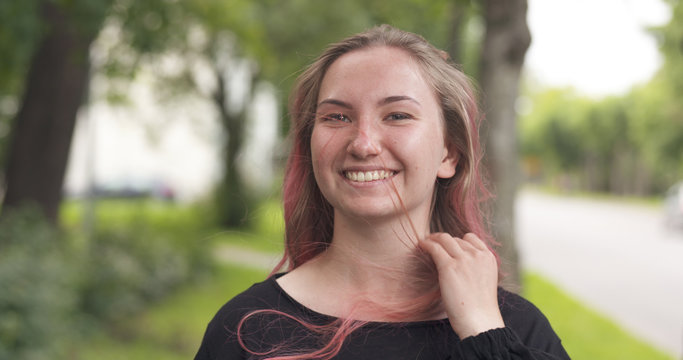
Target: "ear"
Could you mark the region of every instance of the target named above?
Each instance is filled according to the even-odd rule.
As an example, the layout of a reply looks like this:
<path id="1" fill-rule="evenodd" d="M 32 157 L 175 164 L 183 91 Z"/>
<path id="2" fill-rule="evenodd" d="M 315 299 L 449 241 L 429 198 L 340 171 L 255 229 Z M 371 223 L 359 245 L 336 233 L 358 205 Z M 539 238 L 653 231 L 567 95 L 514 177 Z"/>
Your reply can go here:
<path id="1" fill-rule="evenodd" d="M 446 179 L 451 177 L 455 175 L 455 171 L 459 158 L 459 154 L 454 151 L 450 150 L 446 147 L 444 147 L 444 151 L 442 160 L 437 173 L 437 177 Z"/>

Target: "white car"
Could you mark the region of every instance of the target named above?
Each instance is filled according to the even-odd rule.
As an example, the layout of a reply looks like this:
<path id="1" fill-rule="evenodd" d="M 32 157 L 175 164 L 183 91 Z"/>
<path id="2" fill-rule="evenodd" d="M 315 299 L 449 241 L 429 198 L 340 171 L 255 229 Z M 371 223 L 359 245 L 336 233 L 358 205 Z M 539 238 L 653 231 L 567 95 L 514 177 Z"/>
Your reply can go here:
<path id="1" fill-rule="evenodd" d="M 667 225 L 672 227 L 683 228 L 683 182 L 680 182 L 670 188 L 667 192 L 665 202 L 665 220 Z"/>

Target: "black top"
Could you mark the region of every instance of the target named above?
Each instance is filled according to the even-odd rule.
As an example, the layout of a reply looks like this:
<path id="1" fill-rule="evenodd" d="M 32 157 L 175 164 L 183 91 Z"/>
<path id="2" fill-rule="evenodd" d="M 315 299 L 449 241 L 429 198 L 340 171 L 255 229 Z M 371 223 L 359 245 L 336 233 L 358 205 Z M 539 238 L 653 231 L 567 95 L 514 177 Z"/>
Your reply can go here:
<path id="1" fill-rule="evenodd" d="M 542 313 L 532 304 L 518 295 L 499 289 L 499 304 L 506 327 L 487 331 L 461 341 L 451 327 L 448 319 L 402 323 L 370 322 L 348 335 L 335 359 L 422 359 L 426 360 L 439 359 L 569 359 L 559 339 Z M 320 337 L 296 321 L 301 320 L 314 325 L 326 325 L 337 319 L 311 310 L 290 297 L 276 282 L 277 275 L 253 286 L 235 297 L 222 307 L 209 324 L 195 360 L 216 359 L 265 359 L 275 354 L 263 354 L 279 346 L 282 352 L 276 355 L 290 354 L 295 351 L 320 349 Z M 268 311 L 247 318 L 240 331 L 241 339 L 251 352 L 247 351 L 239 344 L 235 331 L 245 315 L 255 310 L 273 310 L 286 314 L 278 314 Z"/>

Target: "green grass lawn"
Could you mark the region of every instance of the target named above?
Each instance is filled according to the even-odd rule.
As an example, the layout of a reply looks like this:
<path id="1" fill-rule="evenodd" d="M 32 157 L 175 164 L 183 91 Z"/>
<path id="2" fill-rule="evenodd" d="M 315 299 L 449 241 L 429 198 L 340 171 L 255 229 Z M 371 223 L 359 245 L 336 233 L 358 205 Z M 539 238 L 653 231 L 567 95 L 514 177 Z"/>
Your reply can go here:
<path id="1" fill-rule="evenodd" d="M 217 232 L 211 235 L 211 240 L 217 243 L 223 243 L 270 253 L 282 253 L 284 245 L 283 243 L 284 223 L 282 211 L 282 206 L 279 199 L 272 199 L 262 203 L 250 213 L 248 221 L 250 228 L 243 230 L 230 230 Z"/>
<path id="2" fill-rule="evenodd" d="M 527 273 L 524 278 L 525 296 L 543 311 L 562 340 L 565 348 L 573 360 L 590 360 L 594 359 L 607 360 L 645 360 L 673 360 L 674 356 L 657 350 L 643 341 L 634 337 L 603 316 L 583 305 L 537 274 Z"/>

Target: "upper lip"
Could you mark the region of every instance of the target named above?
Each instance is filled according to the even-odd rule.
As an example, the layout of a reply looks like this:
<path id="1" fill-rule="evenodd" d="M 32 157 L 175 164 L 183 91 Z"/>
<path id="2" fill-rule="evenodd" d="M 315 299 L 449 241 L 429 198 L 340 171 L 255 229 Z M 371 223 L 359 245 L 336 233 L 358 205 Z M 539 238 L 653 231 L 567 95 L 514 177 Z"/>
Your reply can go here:
<path id="1" fill-rule="evenodd" d="M 341 172 L 358 172 L 379 171 L 383 171 L 381 170 L 392 172 L 397 172 L 397 170 L 390 168 L 377 166 L 367 165 L 365 166 L 356 166 L 346 167 L 341 169 Z"/>

